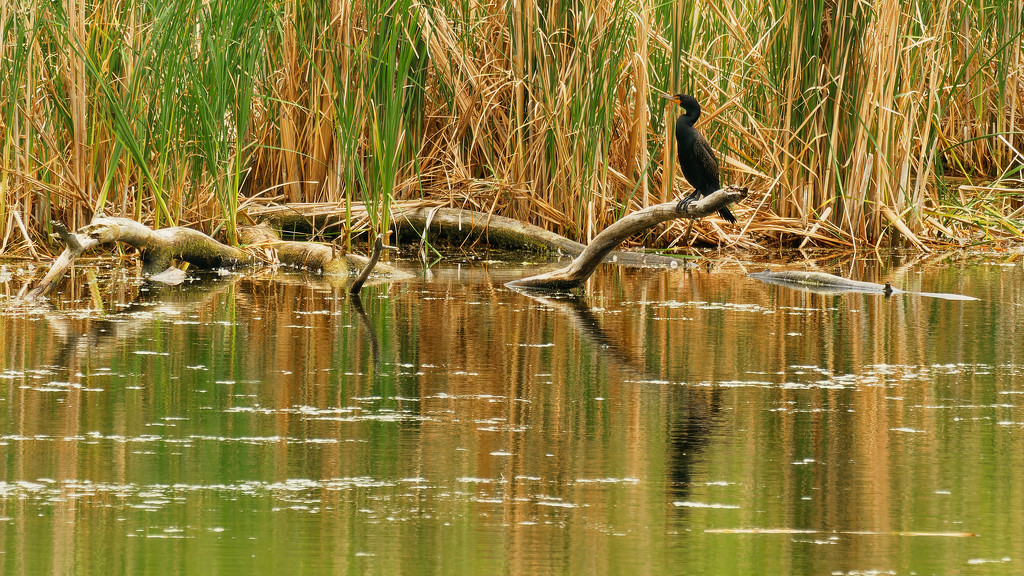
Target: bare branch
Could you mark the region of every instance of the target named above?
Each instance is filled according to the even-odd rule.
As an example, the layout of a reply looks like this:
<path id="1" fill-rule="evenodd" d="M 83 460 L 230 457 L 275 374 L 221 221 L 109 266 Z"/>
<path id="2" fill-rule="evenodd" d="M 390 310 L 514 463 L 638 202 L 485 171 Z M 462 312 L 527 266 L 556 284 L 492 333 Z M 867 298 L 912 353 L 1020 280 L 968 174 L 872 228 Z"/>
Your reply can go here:
<path id="1" fill-rule="evenodd" d="M 748 189 L 734 186 L 727 186 L 707 196 L 677 208 L 677 202 L 659 204 L 630 214 L 617 221 L 601 232 L 584 250 L 580 255 L 567 266 L 558 270 L 507 283 L 508 287 L 556 290 L 568 290 L 580 286 L 594 271 L 607 254 L 614 250 L 622 241 L 629 237 L 643 232 L 647 229 L 663 222 L 680 218 L 697 219 L 716 212 L 722 207 L 740 200 L 747 196 Z"/>

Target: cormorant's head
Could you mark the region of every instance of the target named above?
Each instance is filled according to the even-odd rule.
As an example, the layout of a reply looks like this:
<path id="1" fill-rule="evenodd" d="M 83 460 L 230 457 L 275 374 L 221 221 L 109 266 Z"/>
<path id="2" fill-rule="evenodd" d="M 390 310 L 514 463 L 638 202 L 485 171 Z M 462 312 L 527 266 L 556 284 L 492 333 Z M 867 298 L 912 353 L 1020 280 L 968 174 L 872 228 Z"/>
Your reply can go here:
<path id="1" fill-rule="evenodd" d="M 670 95 L 666 93 L 662 93 L 662 97 L 675 103 L 685 110 L 686 114 L 695 118 L 699 116 L 701 109 L 699 104 L 694 97 L 686 94 L 682 94 Z"/>

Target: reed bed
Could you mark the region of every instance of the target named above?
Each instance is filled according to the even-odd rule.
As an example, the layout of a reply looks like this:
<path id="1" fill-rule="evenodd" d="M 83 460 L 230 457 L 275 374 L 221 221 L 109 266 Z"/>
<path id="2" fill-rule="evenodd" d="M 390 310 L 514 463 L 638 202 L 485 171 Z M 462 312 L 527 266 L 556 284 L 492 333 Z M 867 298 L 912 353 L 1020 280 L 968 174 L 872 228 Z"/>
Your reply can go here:
<path id="1" fill-rule="evenodd" d="M 625 212 L 676 197 L 689 189 L 675 165 L 671 127 L 676 113 L 653 90 L 693 93 L 706 107 L 700 126 L 718 152 L 724 182 L 751 186 L 755 193 L 737 211 L 737 226 L 706 218 L 689 238 L 677 222 L 636 241 L 661 248 L 696 243 L 745 247 L 816 244 L 850 246 L 907 243 L 922 248 L 1020 239 L 1024 224 L 1023 0 L 672 2 L 610 0 L 485 2 L 451 0 L 270 3 L 248 0 L 112 3 L 105 0 L 11 0 L 0 5 L 0 132 L 0 253 L 42 251 L 52 218 L 78 227 L 98 212 L 134 217 L 157 226 L 188 223 L 236 242 L 235 229 L 252 202 L 324 202 L 350 214 L 354 202 L 367 206 L 367 217 L 350 219 L 346 239 L 367 229 L 388 231 L 392 202 L 420 198 L 519 218 L 585 242 Z"/>

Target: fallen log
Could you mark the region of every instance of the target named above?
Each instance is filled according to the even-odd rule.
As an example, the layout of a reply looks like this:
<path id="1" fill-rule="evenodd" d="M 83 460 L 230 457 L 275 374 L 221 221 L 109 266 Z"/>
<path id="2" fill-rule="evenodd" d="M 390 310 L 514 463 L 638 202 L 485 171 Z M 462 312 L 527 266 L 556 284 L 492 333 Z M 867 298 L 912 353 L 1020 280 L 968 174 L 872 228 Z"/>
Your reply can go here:
<path id="1" fill-rule="evenodd" d="M 411 276 L 391 267 L 358 255 L 342 253 L 331 247 L 317 243 L 281 241 L 275 232 L 266 225 L 239 228 L 241 240 L 253 246 L 245 249 L 223 244 L 201 231 L 183 227 L 176 227 L 154 230 L 134 220 L 118 217 L 98 217 L 77 232 L 71 232 L 59 222 L 51 223 L 66 246 L 39 283 L 25 296 L 30 301 L 46 296 L 53 291 L 76 258 L 85 252 L 99 246 L 120 242 L 139 249 L 142 261 L 142 273 L 152 278 L 170 271 L 173 260 L 187 262 L 199 268 L 209 269 L 251 266 L 260 261 L 257 250 L 269 251 L 268 261 L 325 274 L 344 275 L 362 270 L 363 282 L 372 270 L 395 279 Z"/>
<path id="2" fill-rule="evenodd" d="M 486 213 L 446 207 L 420 207 L 412 209 L 393 210 L 393 221 L 398 228 L 409 227 L 419 236 L 425 236 L 431 227 L 447 238 L 460 241 L 483 239 L 489 246 L 532 251 L 548 251 L 575 257 L 587 249 L 585 245 L 540 227 L 509 218 Z M 658 254 L 613 250 L 603 256 L 606 261 L 629 266 L 646 267 L 650 266 L 673 267 L 680 265 L 678 259 Z"/>
<path id="3" fill-rule="evenodd" d="M 596 269 L 599 264 L 626 238 L 643 232 L 649 228 L 666 221 L 681 218 L 697 219 L 716 212 L 721 208 L 746 197 L 748 189 L 734 186 L 728 186 L 702 198 L 681 206 L 674 202 L 659 204 L 630 214 L 617 221 L 601 232 L 569 265 L 558 270 L 506 283 L 507 287 L 552 290 L 570 290 L 579 287 Z"/>
<path id="4" fill-rule="evenodd" d="M 243 250 L 220 243 L 204 233 L 189 228 L 177 227 L 154 230 L 134 220 L 118 217 L 98 217 L 77 232 L 72 234 L 62 223 L 52 221 L 52 225 L 67 246 L 54 262 L 42 280 L 25 296 L 29 301 L 48 295 L 57 285 L 75 259 L 83 253 L 100 245 L 121 242 L 139 249 L 141 253 L 143 273 L 149 275 L 165 272 L 173 259 L 183 260 L 204 268 L 249 264 L 253 262 L 252 256 Z"/>
<path id="5" fill-rule="evenodd" d="M 371 258 L 355 254 L 343 252 L 334 246 L 314 242 L 282 241 L 275 231 L 264 223 L 259 225 L 239 228 L 240 240 L 254 248 L 266 248 L 272 252 L 267 257 L 284 265 L 327 275 L 338 275 L 351 274 L 362 270 L 373 271 L 398 278 L 411 276 L 392 267 L 374 260 L 371 266 Z"/>
<path id="6" fill-rule="evenodd" d="M 430 234 L 442 238 L 453 244 L 481 241 L 489 246 L 508 249 L 557 253 L 577 257 L 587 246 L 537 226 L 490 213 L 418 203 L 394 203 L 391 208 L 392 222 L 397 233 L 424 239 Z M 341 230 L 345 222 L 344 208 L 334 204 L 288 204 L 288 205 L 250 208 L 247 213 L 253 220 L 267 223 L 280 230 Z M 615 250 L 605 255 L 605 261 L 628 266 L 647 267 L 674 267 L 679 265 L 678 259 L 658 254 Z M 352 206 L 351 218 L 366 217 L 365 207 Z"/>
<path id="7" fill-rule="evenodd" d="M 979 298 L 959 294 L 904 291 L 894 287 L 888 282 L 881 284 L 853 280 L 822 272 L 789 270 L 773 271 L 765 270 L 761 272 L 748 273 L 747 276 L 761 281 L 768 284 L 778 285 L 814 293 L 827 295 L 851 292 L 881 294 L 887 297 L 897 294 L 909 294 L 951 300 L 973 301 Z"/>

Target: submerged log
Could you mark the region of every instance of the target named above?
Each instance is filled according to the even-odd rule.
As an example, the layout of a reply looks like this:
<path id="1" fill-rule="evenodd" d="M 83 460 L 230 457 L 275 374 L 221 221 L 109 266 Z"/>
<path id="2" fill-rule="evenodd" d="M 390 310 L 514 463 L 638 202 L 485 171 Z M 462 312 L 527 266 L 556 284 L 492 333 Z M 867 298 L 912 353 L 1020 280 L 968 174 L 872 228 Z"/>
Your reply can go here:
<path id="1" fill-rule="evenodd" d="M 189 262 L 197 266 L 208 268 L 243 265 L 253 263 L 253 257 L 248 252 L 219 242 L 202 232 L 188 228 L 177 227 L 155 230 L 131 219 L 119 217 L 98 217 L 74 234 L 59 222 L 50 222 L 67 246 L 54 262 L 40 283 L 27 294 L 27 300 L 33 300 L 48 295 L 57 285 L 75 259 L 83 253 L 100 245 L 121 242 L 139 249 L 142 257 L 143 272 L 150 275 L 164 272 L 175 259 Z"/>
<path id="2" fill-rule="evenodd" d="M 247 266 L 258 263 L 255 249 L 270 249 L 281 264 L 325 274 L 348 274 L 363 270 L 363 283 L 372 270 L 394 279 L 411 276 L 391 267 L 358 255 L 341 253 L 329 246 L 317 243 L 281 241 L 275 232 L 266 225 L 240 228 L 240 235 L 243 241 L 254 245 L 250 250 L 223 244 L 203 232 L 183 227 L 176 227 L 154 230 L 134 220 L 118 217 L 98 217 L 74 234 L 59 222 L 51 223 L 67 247 L 55 260 L 42 280 L 25 296 L 30 301 L 49 295 L 56 287 L 75 259 L 83 253 L 99 246 L 120 242 L 140 250 L 143 274 L 156 278 L 170 270 L 172 261 L 178 260 L 206 269 Z"/>
<path id="3" fill-rule="evenodd" d="M 697 219 L 716 212 L 721 208 L 746 197 L 748 189 L 732 186 L 728 186 L 707 196 L 677 208 L 677 202 L 659 204 L 630 214 L 617 221 L 601 232 L 583 251 L 580 255 L 567 266 L 558 270 L 506 283 L 508 287 L 552 290 L 569 290 L 579 287 L 596 269 L 603 259 L 628 237 L 638 234 L 660 223 L 679 218 Z"/>
<path id="4" fill-rule="evenodd" d="M 910 294 L 950 300 L 975 301 L 979 298 L 964 295 L 947 293 L 914 292 L 901 290 L 892 286 L 888 281 L 882 284 L 853 280 L 822 272 L 789 270 L 773 271 L 765 270 L 761 272 L 748 273 L 747 276 L 761 281 L 765 283 L 784 286 L 809 292 L 828 295 L 848 292 L 881 294 L 887 297 L 897 294 Z"/>
<path id="5" fill-rule="evenodd" d="M 537 226 L 490 213 L 418 203 L 394 203 L 391 208 L 392 223 L 399 235 L 407 235 L 425 239 L 431 234 L 455 244 L 482 241 L 489 246 L 508 249 L 560 253 L 576 258 L 587 246 Z M 297 230 L 341 230 L 345 222 L 344 208 L 333 204 L 294 204 L 249 209 L 248 214 L 253 220 L 269 223 L 273 228 Z M 645 267 L 650 266 L 673 267 L 679 264 L 678 259 L 662 255 L 615 250 L 605 255 L 605 261 L 631 266 Z M 365 208 L 353 208 L 352 217 L 365 217 Z"/>
<path id="6" fill-rule="evenodd" d="M 853 280 L 817 271 L 801 271 L 793 270 L 773 271 L 765 270 L 761 272 L 748 273 L 747 276 L 771 284 L 802 288 L 807 290 L 824 294 L 846 292 L 877 293 L 888 296 L 902 291 L 892 287 L 890 283 L 880 284 Z"/>
<path id="7" fill-rule="evenodd" d="M 337 275 L 352 274 L 366 269 L 372 258 L 343 252 L 333 246 L 314 242 L 283 241 L 272 228 L 265 224 L 240 228 L 240 237 L 242 241 L 255 247 L 271 249 L 280 263 L 289 266 L 329 275 Z M 367 272 L 374 271 L 397 278 L 411 276 L 392 267 L 374 260 L 373 265 Z"/>

